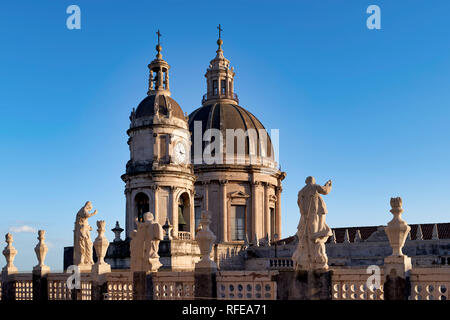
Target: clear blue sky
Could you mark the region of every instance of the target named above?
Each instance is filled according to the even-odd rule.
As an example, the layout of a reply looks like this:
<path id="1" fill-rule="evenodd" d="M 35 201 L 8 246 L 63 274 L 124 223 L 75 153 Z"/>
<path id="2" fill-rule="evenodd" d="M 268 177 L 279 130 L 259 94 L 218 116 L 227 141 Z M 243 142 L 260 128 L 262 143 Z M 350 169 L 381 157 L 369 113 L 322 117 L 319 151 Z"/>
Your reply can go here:
<path id="1" fill-rule="evenodd" d="M 222 23 L 225 55 L 236 69 L 235 89 L 242 105 L 256 115 L 268 129 L 280 128 L 280 162 L 287 173 L 282 196 L 283 236 L 294 235 L 299 215 L 295 197 L 306 176 L 314 175 L 320 184 L 331 178 L 334 183 L 332 193 L 326 197 L 329 213 L 327 220 L 331 227 L 381 225 L 390 221 L 389 200 L 393 195 L 403 197 L 406 221 L 410 223 L 449 222 L 450 145 L 449 112 L 450 54 L 449 1 L 348 1 L 294 1 L 290 2 L 258 1 L 45 1 L 3 1 L 0 6 L 0 142 L 2 152 L 0 158 L 0 232 L 3 249 L 3 235 L 13 228 L 45 229 L 50 247 L 47 262 L 53 269 L 62 269 L 63 247 L 72 244 L 74 216 L 86 200 L 91 200 L 100 214 L 90 222 L 95 231 L 95 219 L 105 219 L 110 230 L 118 219 L 123 226 L 125 213 L 124 184 L 120 178 L 129 157 L 126 130 L 129 124 L 129 113 L 146 95 L 148 74 L 147 65 L 155 56 L 155 31 L 159 28 L 162 34 L 163 55 L 171 66 L 171 94 L 188 114 L 198 107 L 205 89 L 204 73 L 216 50 L 217 24 Z M 37 234 L 15 231 L 14 236 L 18 254 L 15 264 L 22 270 L 30 270 L 36 263 L 34 252 Z M 67 30 L 66 25 L 66 9 L 72 3 L 81 7 L 81 30 Z M 372 3 L 381 7 L 381 30 L 368 30 L 366 9 Z"/>

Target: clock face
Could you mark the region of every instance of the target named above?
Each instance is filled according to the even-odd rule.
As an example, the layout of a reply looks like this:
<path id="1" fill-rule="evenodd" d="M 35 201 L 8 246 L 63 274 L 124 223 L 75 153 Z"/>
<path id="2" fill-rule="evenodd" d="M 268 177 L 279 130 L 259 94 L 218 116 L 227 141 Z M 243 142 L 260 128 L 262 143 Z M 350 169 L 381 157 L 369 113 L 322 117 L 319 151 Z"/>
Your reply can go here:
<path id="1" fill-rule="evenodd" d="M 186 163 L 187 157 L 186 147 L 185 147 L 184 143 L 180 142 L 177 142 L 175 146 L 174 151 L 175 159 L 177 163 Z"/>

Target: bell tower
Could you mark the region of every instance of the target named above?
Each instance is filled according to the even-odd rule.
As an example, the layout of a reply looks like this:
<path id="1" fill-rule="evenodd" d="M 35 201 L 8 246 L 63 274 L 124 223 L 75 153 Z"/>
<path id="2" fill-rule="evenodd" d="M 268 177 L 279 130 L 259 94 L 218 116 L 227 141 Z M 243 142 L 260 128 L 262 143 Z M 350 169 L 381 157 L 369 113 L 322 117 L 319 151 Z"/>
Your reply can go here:
<path id="1" fill-rule="evenodd" d="M 234 78 L 235 74 L 233 66 L 230 69 L 230 61 L 224 57 L 222 48 L 223 42 L 221 35 L 222 30 L 220 23 L 218 27 L 219 33 L 219 37 L 217 41 L 218 49 L 216 52 L 216 57 L 211 61 L 206 73 L 205 76 L 207 80 L 207 93 L 203 96 L 202 103 L 203 105 L 215 102 L 223 102 L 237 105 L 239 101 L 237 96 L 234 92 Z"/>
<path id="2" fill-rule="evenodd" d="M 127 131 L 130 154 L 130 159 L 126 166 L 126 172 L 121 178 L 125 182 L 126 210 L 126 233 L 128 237 L 135 227 L 135 219 L 142 220 L 144 213 L 149 212 L 153 213 L 156 221 L 163 225 L 167 222 L 173 226 L 173 239 L 194 239 L 195 235 L 194 202 L 194 184 L 195 178 L 190 160 L 191 136 L 188 126 L 188 118 L 175 100 L 171 98 L 171 94 L 169 86 L 169 74 L 170 66 L 161 56 L 162 47 L 160 41 L 161 33 L 157 30 L 158 42 L 156 48 L 157 54 L 155 59 L 148 65 L 149 71 L 149 86 L 147 95 L 136 108 L 132 110 L 130 117 L 130 126 Z"/>

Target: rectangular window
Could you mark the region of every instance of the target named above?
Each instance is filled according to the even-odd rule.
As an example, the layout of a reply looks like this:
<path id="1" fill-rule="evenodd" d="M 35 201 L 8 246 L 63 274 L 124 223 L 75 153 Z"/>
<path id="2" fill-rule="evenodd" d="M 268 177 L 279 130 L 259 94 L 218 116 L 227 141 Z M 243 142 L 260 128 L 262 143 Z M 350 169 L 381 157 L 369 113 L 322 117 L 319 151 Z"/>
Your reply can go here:
<path id="1" fill-rule="evenodd" d="M 221 92 L 222 94 L 226 94 L 226 80 L 221 80 Z"/>
<path id="2" fill-rule="evenodd" d="M 201 206 L 195 206 L 195 230 L 197 230 L 199 226 L 201 219 Z"/>
<path id="3" fill-rule="evenodd" d="M 232 205 L 231 207 L 230 218 L 231 241 L 240 240 L 244 240 L 245 236 L 245 206 L 241 205 Z"/>

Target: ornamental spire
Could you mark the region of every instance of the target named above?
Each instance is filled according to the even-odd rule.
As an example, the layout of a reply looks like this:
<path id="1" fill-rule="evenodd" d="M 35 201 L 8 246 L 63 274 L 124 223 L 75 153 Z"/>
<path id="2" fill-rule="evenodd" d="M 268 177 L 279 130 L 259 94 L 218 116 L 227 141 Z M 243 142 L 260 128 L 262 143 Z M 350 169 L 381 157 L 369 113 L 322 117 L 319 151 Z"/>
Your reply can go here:
<path id="1" fill-rule="evenodd" d="M 170 97 L 169 80 L 169 71 L 170 67 L 167 62 L 162 59 L 162 53 L 161 55 L 162 48 L 160 39 L 162 35 L 159 29 L 156 33 L 158 42 L 156 48 L 157 53 L 156 57 L 148 66 L 150 74 L 149 77 L 149 89 L 147 93 L 149 95 L 164 94 Z"/>
<path id="2" fill-rule="evenodd" d="M 222 37 L 221 39 L 223 29 L 220 23 L 217 27 L 218 31 L 218 38 L 217 42 L 218 46 L 216 57 L 211 61 L 209 66 L 205 75 L 207 79 L 207 93 L 203 96 L 202 103 L 204 106 L 214 101 L 223 101 L 227 103 L 235 104 L 239 103 L 238 97 L 234 92 L 234 77 L 235 75 L 234 68 L 230 67 L 230 61 L 224 57 L 222 48 L 223 42 Z"/>

